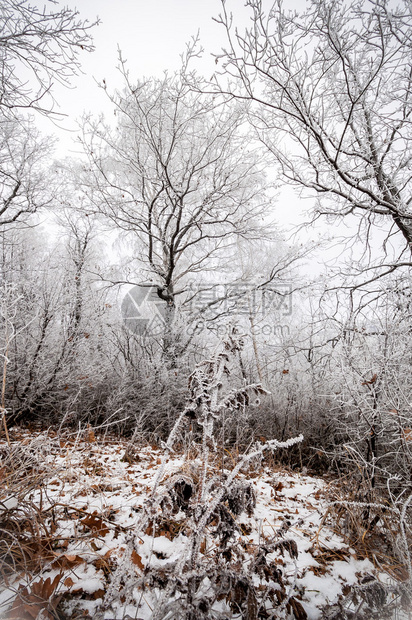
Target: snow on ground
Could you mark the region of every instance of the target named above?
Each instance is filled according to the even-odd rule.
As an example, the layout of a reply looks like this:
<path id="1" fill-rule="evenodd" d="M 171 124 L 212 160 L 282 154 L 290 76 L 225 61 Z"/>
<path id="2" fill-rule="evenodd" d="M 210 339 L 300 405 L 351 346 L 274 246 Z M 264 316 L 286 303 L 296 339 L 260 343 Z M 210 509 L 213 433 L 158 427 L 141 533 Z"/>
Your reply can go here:
<path id="1" fill-rule="evenodd" d="M 52 438 L 44 436 L 44 448 L 39 466 L 43 471 L 40 488 L 32 488 L 24 498 L 13 493 L 13 486 L 3 486 L 0 491 L 0 514 L 17 520 L 19 508 L 27 503 L 38 507 L 46 525 L 50 544 L 45 544 L 44 557 L 36 569 L 25 572 L 19 567 L 18 574 L 9 573 L 0 588 L 0 617 L 19 618 L 22 612 L 16 601 L 10 613 L 18 589 L 35 604 L 29 593 L 37 591 L 40 598 L 58 602 L 68 617 L 93 617 L 126 546 L 127 534 L 135 528 L 153 486 L 162 455 L 160 449 L 149 446 L 140 448 L 135 458 L 125 458 L 125 444 L 106 441 L 96 441 L 93 433 L 84 441 L 72 441 Z M 251 557 L 261 545 L 278 537 L 278 530 L 283 527 L 287 532 L 286 539 L 296 542 L 298 557 L 277 549 L 265 558 L 279 566 L 285 583 L 301 605 L 309 620 L 318 620 L 325 605 L 336 603 L 350 585 L 360 583 L 366 575 L 376 575 L 376 570 L 369 560 L 357 558 L 356 554 L 325 520 L 327 501 L 325 497 L 325 483 L 317 477 L 266 468 L 255 472 L 239 474 L 239 478 L 252 480 L 256 491 L 257 503 L 252 518 L 243 513 L 237 517 L 237 540 Z M 187 542 L 184 525 L 184 513 L 173 515 L 173 526 L 155 532 L 148 530 L 139 532 L 139 553 L 132 557 L 137 576 L 151 567 L 169 567 L 178 560 Z M 140 608 L 130 605 L 118 610 L 119 619 L 128 613 L 132 618 L 150 619 L 153 603 L 148 592 L 139 596 Z M 179 454 L 168 461 L 165 477 L 187 470 L 190 464 Z M 226 618 L 242 617 L 231 612 L 230 606 L 223 601 L 219 604 Z M 213 558 L 213 542 L 211 538 L 205 541 L 204 554 Z M 14 442 L 22 442 L 21 432 Z M 36 445 L 42 445 L 40 433 Z M 288 618 L 284 609 L 280 617 Z"/>

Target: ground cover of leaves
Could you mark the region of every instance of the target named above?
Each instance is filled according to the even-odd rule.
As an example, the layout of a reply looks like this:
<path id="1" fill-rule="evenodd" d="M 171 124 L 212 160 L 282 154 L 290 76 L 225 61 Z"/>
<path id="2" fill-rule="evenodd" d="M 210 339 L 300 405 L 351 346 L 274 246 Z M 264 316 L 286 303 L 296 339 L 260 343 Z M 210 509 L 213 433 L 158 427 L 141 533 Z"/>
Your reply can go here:
<path id="1" fill-rule="evenodd" d="M 163 451 L 150 445 L 130 450 L 125 442 L 96 438 L 91 429 L 78 436 L 58 437 L 54 434 L 11 429 L 11 450 L 0 441 L 0 570 L 0 618 L 19 619 L 93 618 L 101 606 L 111 578 L 124 559 L 127 537 L 135 528 L 151 490 Z M 329 516 L 326 481 L 265 464 L 253 470 L 239 473 L 239 482 L 252 482 L 256 493 L 255 511 L 237 513 L 228 502 L 227 511 L 233 518 L 233 531 L 221 550 L 211 522 L 200 551 L 212 569 L 217 557 L 225 562 L 232 572 L 249 564 L 260 567 L 252 577 L 256 591 L 267 592 L 266 601 L 256 618 L 296 618 L 300 620 L 339 617 L 332 611 L 338 607 L 353 615 L 359 607 L 354 591 L 365 587 L 370 582 L 386 584 L 393 578 L 375 566 L 370 559 L 360 556 L 334 528 Z M 179 559 L 189 536 L 184 510 L 158 520 L 156 526 L 138 532 L 138 550 L 132 552 L 131 561 L 138 585 L 133 603 L 119 598 L 115 618 L 150 619 L 161 588 L 161 579 Z M 252 617 L 252 611 L 243 603 L 240 582 L 232 581 L 209 611 L 210 616 L 229 619 Z M 163 484 L 167 485 L 178 473 L 184 479 L 196 466 L 196 457 L 176 454 L 168 460 Z M 221 460 L 216 462 L 214 476 L 226 475 Z M 112 611 L 103 617 L 114 619 Z"/>

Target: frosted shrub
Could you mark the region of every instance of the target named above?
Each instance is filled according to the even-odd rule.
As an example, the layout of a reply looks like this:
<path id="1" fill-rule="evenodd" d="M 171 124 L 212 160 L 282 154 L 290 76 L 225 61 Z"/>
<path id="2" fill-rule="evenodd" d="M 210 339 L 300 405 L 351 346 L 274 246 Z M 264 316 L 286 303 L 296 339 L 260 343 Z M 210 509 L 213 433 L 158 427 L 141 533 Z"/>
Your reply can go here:
<path id="1" fill-rule="evenodd" d="M 151 494 L 134 532 L 129 538 L 124 558 L 112 578 L 112 583 L 106 595 L 101 612 L 118 606 L 119 592 L 124 606 L 136 599 L 136 592 L 142 592 L 146 600 L 150 593 L 153 620 L 182 618 L 189 620 L 225 617 L 218 611 L 220 601 L 224 601 L 234 615 L 241 613 L 246 618 L 257 618 L 259 609 L 264 610 L 266 601 L 279 609 L 300 605 L 287 591 L 282 579 L 282 573 L 274 563 L 266 563 L 265 556 L 276 549 L 287 552 L 293 560 L 297 553 L 296 544 L 281 537 L 285 532 L 279 532 L 277 538 L 267 548 L 260 544 L 246 568 L 244 550 L 235 535 L 241 531 L 237 519 L 243 513 L 252 518 L 256 503 L 255 489 L 252 482 L 238 475 L 252 464 L 256 467 L 266 451 L 289 447 L 303 440 L 301 436 L 282 442 L 275 440 L 255 444 L 237 460 L 233 459 L 231 469 L 219 456 L 215 433 L 215 423 L 225 411 L 240 410 L 248 405 L 259 405 L 261 395 L 268 393 L 260 384 L 245 385 L 235 389 L 231 388 L 229 381 L 233 361 L 243 346 L 243 339 L 233 331 L 215 356 L 198 364 L 189 379 L 189 397 L 185 408 L 178 418 L 164 447 L 164 453 Z M 139 552 L 139 542 L 144 534 L 154 535 L 161 530 L 170 540 L 183 533 L 185 537 L 184 548 L 177 559 L 160 568 L 147 564 L 142 571 L 130 571 L 130 559 Z M 198 456 L 190 461 L 187 457 L 182 470 L 167 478 L 167 463 L 184 426 L 195 424 L 202 430 L 197 444 L 193 438 L 190 450 Z M 255 584 L 257 579 L 266 579 L 267 587 L 258 589 Z M 205 552 L 210 546 L 214 549 L 213 554 Z"/>

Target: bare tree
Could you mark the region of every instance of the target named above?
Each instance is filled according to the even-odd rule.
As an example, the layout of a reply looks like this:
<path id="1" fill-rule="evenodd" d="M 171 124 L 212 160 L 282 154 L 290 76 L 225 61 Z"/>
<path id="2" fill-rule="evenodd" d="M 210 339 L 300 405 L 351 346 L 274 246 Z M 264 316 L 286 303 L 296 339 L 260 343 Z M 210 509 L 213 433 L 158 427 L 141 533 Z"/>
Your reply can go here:
<path id="1" fill-rule="evenodd" d="M 218 20 L 227 30 L 228 48 L 215 60 L 222 63 L 231 85 L 221 81 L 221 88 L 236 97 L 253 103 L 250 118 L 260 137 L 277 160 L 284 178 L 295 186 L 313 191 L 318 197 L 313 218 L 325 215 L 340 220 L 352 216 L 358 218 L 360 239 L 368 244 L 372 230 L 385 226 L 386 234 L 378 272 L 369 274 L 375 279 L 401 266 L 410 266 L 412 242 L 411 179 L 412 142 L 411 137 L 412 23 L 410 2 L 405 1 L 394 9 L 387 0 L 369 0 L 351 3 L 313 0 L 306 12 L 300 14 L 287 11 L 279 0 L 266 12 L 262 0 L 248 0 L 247 5 L 253 24 L 243 32 L 237 30 L 223 0 L 223 11 Z"/>
<path id="2" fill-rule="evenodd" d="M 233 235 L 252 236 L 263 230 L 258 220 L 264 213 L 268 203 L 263 191 L 263 173 L 256 150 L 249 148 L 242 132 L 243 115 L 240 109 L 226 109 L 221 101 L 190 92 L 182 75 L 133 83 L 123 65 L 126 90 L 111 97 L 119 123 L 114 131 L 102 122 L 88 119 L 85 125 L 83 145 L 89 157 L 90 173 L 85 188 L 94 202 L 94 209 L 111 219 L 118 227 L 135 235 L 139 242 L 141 266 L 146 275 L 146 282 L 156 282 L 160 297 L 169 302 L 173 301 L 178 283 L 186 274 L 212 269 L 216 265 L 215 260 L 233 240 Z"/>
<path id="3" fill-rule="evenodd" d="M 90 22 L 79 19 L 78 11 L 65 7 L 56 9 L 57 1 L 47 0 L 42 7 L 31 4 L 28 0 L 3 0 L 0 7 L 0 109 L 5 113 L 16 108 L 30 108 L 46 113 L 51 113 L 53 109 L 52 87 L 56 81 L 69 86 L 70 79 L 80 71 L 79 55 L 83 51 L 93 51 L 93 46 L 90 31 L 100 21 Z"/>
<path id="4" fill-rule="evenodd" d="M 7 372 L 4 391 L 4 401 L 11 420 L 40 419 L 46 416 L 55 421 L 64 416 L 97 418 L 103 410 L 114 359 L 108 360 L 108 351 L 111 345 L 106 336 L 109 308 L 104 292 L 95 286 L 89 272 L 94 259 L 92 223 L 78 221 L 72 214 L 66 217 L 62 213 L 60 218 L 59 241 L 52 244 L 48 235 L 36 228 L 11 227 L 0 236 L 0 274 L 2 278 L 1 298 L 6 305 L 3 313 L 13 320 L 0 319 L 0 337 L 2 360 L 7 358 Z"/>
<path id="5" fill-rule="evenodd" d="M 90 161 L 83 177 L 83 187 L 92 204 L 91 211 L 101 213 L 128 234 L 134 246 L 131 281 L 156 287 L 158 297 L 166 302 L 171 309 L 175 306 L 176 298 L 187 286 L 188 277 L 213 271 L 238 237 L 253 238 L 266 233 L 262 221 L 268 210 L 269 201 L 264 191 L 264 160 L 245 134 L 243 110 L 238 106 L 227 108 L 221 98 L 209 96 L 191 90 L 187 83 L 187 66 L 186 61 L 180 73 L 160 79 L 133 82 L 122 60 L 121 66 L 126 89 L 109 96 L 114 105 L 118 125 L 113 130 L 102 120 L 85 119 L 83 145 Z"/>
<path id="6" fill-rule="evenodd" d="M 52 151 L 53 143 L 50 139 L 41 137 L 30 121 L 13 116 L 0 118 L 0 231 L 5 226 L 21 220 L 33 213 L 39 208 L 48 206 L 53 198 L 50 189 L 51 179 L 47 169 L 47 160 Z"/>

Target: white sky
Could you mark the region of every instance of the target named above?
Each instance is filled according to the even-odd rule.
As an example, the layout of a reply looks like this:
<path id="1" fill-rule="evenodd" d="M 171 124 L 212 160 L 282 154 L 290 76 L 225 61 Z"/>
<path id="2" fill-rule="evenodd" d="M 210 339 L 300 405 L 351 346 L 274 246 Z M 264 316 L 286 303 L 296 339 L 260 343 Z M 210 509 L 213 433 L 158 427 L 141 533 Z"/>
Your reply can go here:
<path id="1" fill-rule="evenodd" d="M 109 90 L 122 86 L 122 79 L 116 68 L 118 61 L 118 46 L 127 62 L 132 78 L 137 79 L 154 75 L 159 76 L 166 70 L 172 72 L 180 67 L 180 55 L 191 38 L 199 32 L 201 45 L 204 49 L 203 60 L 195 67 L 208 79 L 216 68 L 212 53 L 219 53 L 226 44 L 224 28 L 213 20 L 222 11 L 221 0 L 60 0 L 60 4 L 79 9 L 79 18 L 94 21 L 98 15 L 102 24 L 92 30 L 96 51 L 81 58 L 83 74 L 73 80 L 73 88 L 69 90 L 58 85 L 54 88 L 54 95 L 59 106 L 58 111 L 67 115 L 57 126 L 47 119 L 37 118 L 40 129 L 45 133 L 56 133 L 59 138 L 59 145 L 56 150 L 56 157 L 74 156 L 78 150 L 74 142 L 77 121 L 85 110 L 97 115 L 102 112 L 110 118 L 113 114 L 111 106 L 103 90 L 98 88 L 96 82 L 105 79 Z M 307 219 L 308 201 L 299 199 L 290 188 L 285 187 L 274 209 L 275 217 L 280 224 L 288 226 Z M 226 0 L 228 11 L 234 11 L 236 24 L 247 24 L 244 0 Z M 284 0 L 288 9 L 305 9 L 306 0 Z M 316 238 L 320 230 L 324 231 L 329 228 L 323 223 L 308 233 L 310 238 Z M 272 0 L 263 0 L 265 7 L 272 5 Z M 36 0 L 40 4 L 45 0 Z"/>
<path id="2" fill-rule="evenodd" d="M 212 19 L 222 12 L 221 0 L 60 0 L 59 4 L 79 9 L 79 18 L 93 22 L 98 16 L 102 23 L 93 29 L 95 52 L 84 53 L 81 59 L 83 74 L 73 79 L 71 90 L 55 84 L 54 95 L 57 104 L 56 111 L 66 115 L 61 121 L 52 123 L 51 119 L 37 117 L 36 121 L 43 133 L 57 135 L 59 140 L 55 153 L 55 157 L 75 156 L 80 151 L 75 142 L 78 120 L 85 111 L 96 115 L 103 113 L 110 119 L 113 114 L 112 107 L 104 91 L 96 84 L 104 78 L 109 91 L 123 86 L 121 75 L 117 70 L 119 48 L 127 62 L 132 78 L 138 79 L 144 77 L 161 76 L 165 70 L 172 72 L 181 66 L 180 56 L 193 36 L 199 32 L 200 43 L 204 50 L 202 59 L 196 62 L 196 69 L 209 79 L 216 68 L 213 53 L 219 53 L 226 44 L 225 28 Z M 274 206 L 274 215 L 279 224 L 287 227 L 307 219 L 308 201 L 300 201 L 290 188 L 284 186 L 279 200 Z M 245 9 L 245 0 L 226 0 L 227 10 L 234 12 L 236 24 L 248 25 L 249 11 Z M 303 9 L 306 5 L 306 0 L 287 0 L 287 8 Z M 272 0 L 264 0 L 264 6 L 272 6 Z M 316 238 L 319 233 L 314 230 L 310 238 Z"/>
<path id="3" fill-rule="evenodd" d="M 73 80 L 73 88 L 69 90 L 57 85 L 54 90 L 55 98 L 60 107 L 56 110 L 69 116 L 57 124 L 72 131 L 76 127 L 75 120 L 85 111 L 112 113 L 107 98 L 95 82 L 105 79 L 109 90 L 122 85 L 120 76 L 116 69 L 118 62 L 118 47 L 122 50 L 122 54 L 127 60 L 132 77 L 138 78 L 162 75 L 165 70 L 174 71 L 180 67 L 180 56 L 186 45 L 199 31 L 202 46 L 206 49 L 202 60 L 198 65 L 200 72 L 209 77 L 206 72 L 212 74 L 215 66 L 211 51 L 219 52 L 225 41 L 223 28 L 211 19 L 221 11 L 221 0 L 77 0 L 67 0 L 63 3 L 78 9 L 81 18 L 86 18 L 92 21 L 99 15 L 102 23 L 92 30 L 96 52 L 84 54 L 81 60 L 84 74 Z M 39 120 L 40 128 L 47 133 L 58 133 L 62 144 L 58 150 L 58 156 L 72 148 L 69 136 L 59 131 L 48 120 Z M 242 0 L 235 0 L 241 10 L 243 4 Z"/>
<path id="4" fill-rule="evenodd" d="M 179 68 L 181 55 L 190 39 L 199 32 L 201 45 L 205 49 L 202 60 L 197 62 L 196 69 L 207 78 L 211 77 L 216 67 L 212 53 L 219 53 L 226 44 L 224 28 L 213 20 L 222 12 L 221 0 L 59 0 L 59 4 L 79 9 L 79 18 L 93 22 L 98 15 L 102 23 L 93 29 L 94 53 L 85 52 L 81 58 L 83 74 L 72 80 L 74 88 L 68 89 L 56 84 L 54 90 L 54 95 L 59 107 L 55 110 L 68 116 L 57 125 L 73 132 L 76 127 L 76 121 L 84 112 L 103 113 L 111 115 L 112 111 L 106 96 L 96 83 L 105 78 L 109 90 L 122 86 L 121 76 L 116 69 L 118 62 L 118 48 L 120 48 L 133 78 L 137 79 L 154 75 L 161 76 L 166 69 L 170 72 Z M 39 126 L 44 133 L 58 133 L 62 143 L 57 152 L 58 157 L 65 154 L 74 147 L 68 134 L 59 130 L 48 119 L 39 119 Z M 226 0 L 227 10 L 234 12 L 236 24 L 248 24 L 250 11 L 244 8 L 245 0 Z M 287 8 L 305 8 L 305 0 L 287 0 Z M 270 8 L 273 0 L 264 0 L 264 5 Z"/>

